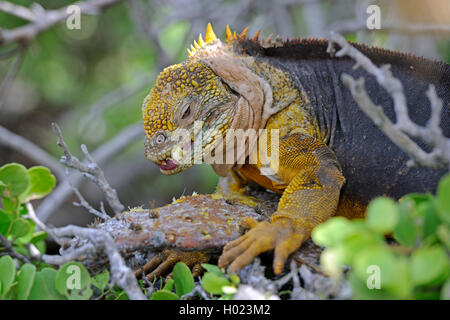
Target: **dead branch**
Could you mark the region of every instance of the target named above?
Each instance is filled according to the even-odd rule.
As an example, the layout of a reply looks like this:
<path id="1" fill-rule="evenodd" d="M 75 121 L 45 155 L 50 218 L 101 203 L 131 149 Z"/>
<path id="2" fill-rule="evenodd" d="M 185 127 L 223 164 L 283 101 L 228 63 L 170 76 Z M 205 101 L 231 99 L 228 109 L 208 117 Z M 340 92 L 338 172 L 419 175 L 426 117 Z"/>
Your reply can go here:
<path id="1" fill-rule="evenodd" d="M 13 5 L 5 1 L 0 1 L 0 10 L 1 10 L 32 22 L 24 26 L 9 30 L 4 29 L 0 30 L 0 47 L 15 42 L 28 42 L 34 39 L 37 35 L 69 17 L 68 8 L 69 6 L 54 10 L 46 10 L 39 6 L 35 6 L 31 9 L 17 5 Z M 84 15 L 89 14 L 96 14 L 101 10 L 121 1 L 123 0 L 88 0 L 74 3 L 70 5 L 77 5 L 80 9 L 80 13 Z"/>
<path id="2" fill-rule="evenodd" d="M 106 232 L 101 230 L 81 227 L 71 225 L 59 228 L 49 228 L 38 219 L 31 204 L 27 203 L 28 214 L 29 218 L 35 222 L 38 226 L 50 234 L 58 243 L 67 242 L 60 239 L 69 239 L 75 237 L 90 241 L 78 248 L 67 250 L 61 255 L 49 255 L 45 254 L 41 257 L 44 262 L 55 265 L 60 265 L 78 258 L 83 255 L 103 250 L 107 255 L 109 260 L 112 283 L 124 289 L 130 299 L 137 300 L 146 300 L 145 296 L 138 285 L 135 277 L 131 269 L 127 267 L 114 242 L 110 235 Z"/>
<path id="3" fill-rule="evenodd" d="M 64 156 L 60 158 L 62 163 L 69 167 L 77 170 L 83 173 L 83 175 L 98 185 L 98 186 L 105 195 L 109 205 L 113 210 L 115 214 L 122 212 L 126 208 L 119 200 L 116 190 L 112 188 L 106 179 L 103 171 L 88 152 L 87 147 L 83 144 L 81 148 L 84 154 L 87 163 L 81 162 L 78 158 L 71 154 L 71 153 L 63 139 L 60 128 L 54 123 L 52 125 L 53 130 L 57 136 L 57 144 L 64 150 Z"/>
<path id="4" fill-rule="evenodd" d="M 104 220 L 108 219 L 109 217 L 104 208 L 104 204 L 101 200 L 100 205 L 100 211 L 97 210 L 92 207 L 85 199 L 82 195 L 77 188 L 72 185 L 71 186 L 73 191 L 78 198 L 80 202 L 73 202 L 73 206 L 83 207 L 89 211 L 92 214 Z"/>
<path id="5" fill-rule="evenodd" d="M 366 114 L 395 144 L 411 157 L 412 160 L 408 161 L 408 165 L 412 165 L 416 164 L 435 169 L 446 167 L 450 167 L 450 139 L 443 135 L 442 130 L 439 126 L 442 108 L 442 100 L 438 98 L 434 86 L 430 85 L 426 94 L 430 101 L 431 111 L 431 117 L 425 126 L 421 126 L 411 121 L 409 117 L 407 105 L 402 83 L 392 75 L 389 65 L 384 65 L 379 68 L 368 58 L 351 45 L 339 34 L 332 33 L 327 51 L 339 57 L 348 56 L 356 61 L 355 68 L 361 67 L 370 74 L 374 75 L 379 85 L 383 87 L 391 96 L 393 100 L 396 117 L 396 123 L 393 123 L 384 113 L 382 106 L 375 105 L 370 98 L 365 90 L 363 78 L 356 80 L 351 76 L 347 74 L 343 74 L 341 78 L 345 86 L 349 88 L 354 98 L 358 103 L 360 107 Z M 409 136 L 419 138 L 431 146 L 434 149 L 428 153 L 418 146 Z M 336 52 L 333 46 L 336 43 L 342 48 Z"/>
<path id="6" fill-rule="evenodd" d="M 92 153 L 92 158 L 95 159 L 96 163 L 100 166 L 128 146 L 133 142 L 142 137 L 143 129 L 141 123 L 135 123 L 125 128 L 114 137 L 102 145 Z M 71 194 L 72 190 L 68 178 L 58 185 L 58 186 L 52 193 L 43 200 L 37 210 L 37 214 L 42 221 L 46 221 L 62 204 Z M 71 174 L 69 177 L 72 185 L 76 187 L 81 183 L 83 175 L 77 172 Z"/>

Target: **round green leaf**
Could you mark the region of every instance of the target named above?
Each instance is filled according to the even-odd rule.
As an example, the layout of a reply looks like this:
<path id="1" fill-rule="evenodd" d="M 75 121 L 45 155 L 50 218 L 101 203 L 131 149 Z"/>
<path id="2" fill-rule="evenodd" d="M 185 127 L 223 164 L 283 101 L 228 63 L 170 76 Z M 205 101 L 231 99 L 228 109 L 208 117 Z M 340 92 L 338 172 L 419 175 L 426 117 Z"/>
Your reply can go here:
<path id="1" fill-rule="evenodd" d="M 379 233 L 384 234 L 392 232 L 396 226 L 399 219 L 399 214 L 397 205 L 392 199 L 384 197 L 379 197 L 371 201 L 367 209 L 367 213 L 366 222 L 369 228 Z"/>
<path id="2" fill-rule="evenodd" d="M 356 221 L 351 221 L 343 217 L 334 217 L 316 227 L 312 232 L 312 239 L 317 245 L 326 246 L 334 246 L 338 245 L 341 241 L 350 235 L 356 232 L 363 230 L 364 226 Z"/>
<path id="3" fill-rule="evenodd" d="M 205 264 L 201 264 L 202 268 L 204 268 L 207 272 L 211 272 L 214 273 L 219 276 L 223 276 L 223 273 L 219 267 L 215 265 L 209 264 L 203 263 Z"/>
<path id="4" fill-rule="evenodd" d="M 29 295 L 35 278 L 36 272 L 36 267 L 31 264 L 27 263 L 21 266 L 18 274 L 17 295 L 17 299 L 20 300 L 25 300 L 27 299 Z"/>
<path id="5" fill-rule="evenodd" d="M 7 255 L 0 258 L 0 280 L 1 286 L 0 297 L 4 297 L 10 288 L 15 278 L 16 269 L 14 263 L 12 259 L 9 255 Z"/>
<path id="6" fill-rule="evenodd" d="M 77 262 L 70 262 L 65 264 L 58 270 L 55 281 L 55 287 L 57 291 L 61 294 L 65 295 L 68 299 L 88 299 L 92 294 L 92 290 L 90 289 L 91 279 L 89 273 L 86 269 L 81 263 Z"/>
<path id="7" fill-rule="evenodd" d="M 157 290 L 150 298 L 150 300 L 179 300 L 179 296 L 176 294 L 170 291 L 166 290 Z"/>
<path id="8" fill-rule="evenodd" d="M 53 269 L 49 268 L 43 268 L 42 270 L 37 272 L 35 278 L 34 282 L 29 295 L 29 300 L 62 300 L 66 299 L 66 297 L 58 293 L 55 287 L 55 282 L 57 271 Z"/>
<path id="9" fill-rule="evenodd" d="M 412 280 L 415 285 L 433 285 L 442 283 L 449 273 L 449 259 L 444 249 L 438 246 L 428 247 L 422 248 L 414 252 L 411 258 L 411 274 Z"/>
<path id="10" fill-rule="evenodd" d="M 221 277 L 211 272 L 206 272 L 202 278 L 202 287 L 208 292 L 212 294 L 221 294 L 223 293 L 222 288 L 224 286 L 231 286 L 231 284 L 229 280 L 223 277 Z"/>
<path id="11" fill-rule="evenodd" d="M 8 231 L 10 227 L 11 219 L 11 215 L 9 215 L 5 212 L 2 210 L 0 210 L 0 234 L 3 234 L 1 235 L 6 236 L 6 234 Z"/>
<path id="12" fill-rule="evenodd" d="M 0 187 L 0 194 L 7 196 L 15 197 L 20 195 L 26 191 L 29 187 L 30 179 L 27 169 L 23 165 L 15 163 L 11 163 L 3 166 L 0 169 L 0 180 L 9 187 L 6 188 L 9 192 L 9 195 L 5 194 L 5 187 Z"/>
<path id="13" fill-rule="evenodd" d="M 104 271 L 92 277 L 92 284 L 96 287 L 102 291 L 106 288 L 109 282 L 109 276 L 110 278 L 109 272 L 108 270 L 104 270 Z"/>
<path id="14" fill-rule="evenodd" d="M 402 245 L 407 246 L 411 246 L 415 244 L 417 236 L 417 228 L 415 224 L 414 219 L 408 212 L 404 210 L 399 210 L 399 220 L 395 228 L 393 233 L 394 239 Z"/>
<path id="15" fill-rule="evenodd" d="M 11 235 L 12 235 L 17 238 L 19 238 L 26 235 L 30 230 L 30 225 L 28 221 L 22 218 L 19 218 L 14 221 L 11 231 Z"/>
<path id="16" fill-rule="evenodd" d="M 52 191 L 56 184 L 56 180 L 55 176 L 51 173 L 49 169 L 41 166 L 36 166 L 29 169 L 28 173 L 30 177 L 30 186 L 27 191 L 22 197 L 24 202 L 26 201 L 43 198 Z"/>
<path id="17" fill-rule="evenodd" d="M 440 181 L 437 190 L 437 204 L 438 212 L 442 220 L 446 222 L 448 224 L 450 224 L 450 174 L 446 174 Z"/>
<path id="18" fill-rule="evenodd" d="M 175 286 L 175 290 L 177 294 L 181 297 L 183 295 L 191 292 L 194 288 L 194 280 L 191 272 L 187 265 L 181 262 L 178 262 L 175 266 L 173 270 L 173 277 Z"/>

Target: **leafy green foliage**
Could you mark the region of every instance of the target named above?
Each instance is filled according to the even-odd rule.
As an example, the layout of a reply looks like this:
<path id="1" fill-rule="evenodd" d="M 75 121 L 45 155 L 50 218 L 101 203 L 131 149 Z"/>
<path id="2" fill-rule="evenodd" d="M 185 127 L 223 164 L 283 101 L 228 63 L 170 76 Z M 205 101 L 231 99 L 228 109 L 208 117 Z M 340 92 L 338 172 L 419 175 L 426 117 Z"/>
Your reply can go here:
<path id="1" fill-rule="evenodd" d="M 410 194 L 403 197 L 398 203 L 386 197 L 376 198 L 369 204 L 365 220 L 348 220 L 342 217 L 333 218 L 315 228 L 311 236 L 315 243 L 326 247 L 321 257 L 321 265 L 326 272 L 338 280 L 344 275 L 344 265 L 350 266 L 350 271 L 346 276 L 353 288 L 355 298 L 370 299 L 448 299 L 450 282 L 450 261 L 449 257 L 450 243 L 450 175 L 446 175 L 440 180 L 436 197 L 429 194 Z M 390 245 L 385 239 L 385 235 L 392 235 L 396 243 Z"/>
<path id="2" fill-rule="evenodd" d="M 232 274 L 226 275 L 217 266 L 209 264 L 202 264 L 202 266 L 206 271 L 201 280 L 202 288 L 214 299 L 231 299 L 236 291 L 240 281 L 239 276 Z M 178 262 L 173 269 L 173 279 L 168 279 L 164 287 L 154 293 L 150 298 L 152 300 L 179 300 L 183 296 L 192 292 L 195 286 L 192 274 L 188 267 L 183 262 Z"/>

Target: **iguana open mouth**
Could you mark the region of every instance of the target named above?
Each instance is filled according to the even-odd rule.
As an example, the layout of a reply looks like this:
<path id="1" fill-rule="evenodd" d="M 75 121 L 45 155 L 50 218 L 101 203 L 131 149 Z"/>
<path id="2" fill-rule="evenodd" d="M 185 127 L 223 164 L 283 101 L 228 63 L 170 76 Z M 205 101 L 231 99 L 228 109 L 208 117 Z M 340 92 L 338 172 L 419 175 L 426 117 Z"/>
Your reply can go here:
<path id="1" fill-rule="evenodd" d="M 166 159 L 157 164 L 161 170 L 168 171 L 175 169 L 178 165 L 178 162 L 173 159 L 169 158 L 170 159 Z"/>

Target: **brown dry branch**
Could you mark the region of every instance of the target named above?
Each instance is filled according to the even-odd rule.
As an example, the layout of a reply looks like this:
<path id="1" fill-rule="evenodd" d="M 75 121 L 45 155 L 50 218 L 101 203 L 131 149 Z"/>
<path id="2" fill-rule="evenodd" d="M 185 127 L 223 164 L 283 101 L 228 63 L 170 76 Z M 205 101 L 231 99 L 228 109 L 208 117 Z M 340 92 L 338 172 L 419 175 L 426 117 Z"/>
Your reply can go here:
<path id="1" fill-rule="evenodd" d="M 62 163 L 69 167 L 80 171 L 86 177 L 98 185 L 98 186 L 105 195 L 109 205 L 113 210 L 115 214 L 122 212 L 126 208 L 119 200 L 116 190 L 112 188 L 106 179 L 103 171 L 95 161 L 88 151 L 86 146 L 83 144 L 81 148 L 85 156 L 86 161 L 85 163 L 81 162 L 78 158 L 72 155 L 65 142 L 64 141 L 60 128 L 53 122 L 52 127 L 57 137 L 57 144 L 64 150 L 64 156 L 60 158 Z"/>
<path id="2" fill-rule="evenodd" d="M 45 10 L 40 6 L 35 4 L 30 9 L 19 5 L 14 5 L 6 1 L 0 1 L 0 10 L 24 19 L 31 21 L 29 24 L 9 30 L 5 29 L 0 29 L 0 47 L 15 42 L 20 42 L 25 43 L 31 41 L 42 32 L 63 21 L 69 17 L 68 6 L 53 10 Z M 80 14 L 96 14 L 101 10 L 121 1 L 123 0 L 89 0 L 85 1 L 79 1 L 70 5 L 77 5 L 80 9 Z"/>
<path id="3" fill-rule="evenodd" d="M 378 67 L 368 58 L 345 40 L 341 35 L 332 32 L 327 51 L 338 57 L 349 56 L 356 62 L 355 68 L 361 67 L 376 78 L 377 82 L 389 93 L 393 100 L 396 117 L 396 123 L 394 123 L 384 114 L 383 107 L 374 104 L 365 89 L 363 77 L 357 80 L 345 73 L 341 76 L 342 83 L 349 89 L 363 111 L 396 145 L 409 155 L 411 159 L 407 165 L 418 165 L 435 169 L 446 167 L 450 167 L 450 139 L 444 136 L 439 125 L 443 105 L 442 100 L 437 96 L 434 85 L 430 85 L 426 94 L 430 102 L 431 116 L 426 125 L 422 127 L 410 120 L 402 83 L 392 75 L 389 64 Z M 431 152 L 426 152 L 413 141 L 410 136 L 421 139 L 433 148 Z M 342 48 L 335 53 L 334 44 L 338 44 Z"/>
<path id="4" fill-rule="evenodd" d="M 64 251 L 63 255 L 49 255 L 45 254 L 41 256 L 42 260 L 48 264 L 59 265 L 75 260 L 81 256 L 103 250 L 108 257 L 110 266 L 111 278 L 113 284 L 125 290 L 129 298 L 133 300 L 145 300 L 147 299 L 139 287 L 136 279 L 131 269 L 125 263 L 110 235 L 105 231 L 90 228 L 86 228 L 70 225 L 59 228 L 49 228 L 38 219 L 31 204 L 27 203 L 28 214 L 29 218 L 35 222 L 38 226 L 49 234 L 57 243 L 67 243 L 69 239 L 76 237 L 80 239 L 84 239 L 88 241 L 80 247 Z"/>

